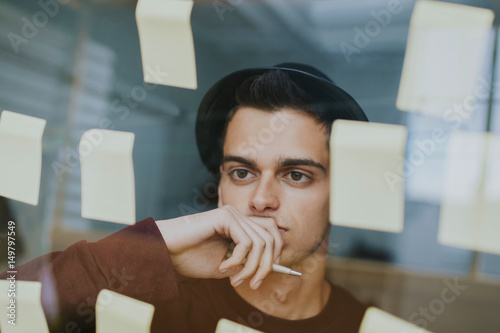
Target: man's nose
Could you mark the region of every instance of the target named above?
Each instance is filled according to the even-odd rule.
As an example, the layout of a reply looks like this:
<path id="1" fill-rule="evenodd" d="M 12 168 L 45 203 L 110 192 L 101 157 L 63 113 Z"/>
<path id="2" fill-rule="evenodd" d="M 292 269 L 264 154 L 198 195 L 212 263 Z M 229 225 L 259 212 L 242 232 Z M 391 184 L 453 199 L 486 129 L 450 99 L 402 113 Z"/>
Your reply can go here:
<path id="1" fill-rule="evenodd" d="M 268 211 L 272 211 L 278 209 L 279 205 L 279 191 L 281 190 L 279 185 L 272 175 L 267 175 L 260 178 L 258 183 L 249 201 L 249 206 L 251 210 L 255 212 L 262 213 Z"/>

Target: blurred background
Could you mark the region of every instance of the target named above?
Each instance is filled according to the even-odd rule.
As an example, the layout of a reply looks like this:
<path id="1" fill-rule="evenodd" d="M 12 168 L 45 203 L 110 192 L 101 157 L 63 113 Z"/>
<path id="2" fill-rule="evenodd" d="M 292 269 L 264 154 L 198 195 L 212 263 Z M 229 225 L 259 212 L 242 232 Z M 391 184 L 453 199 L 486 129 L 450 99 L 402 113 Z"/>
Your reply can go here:
<path id="1" fill-rule="evenodd" d="M 194 134 L 194 124 L 199 103 L 209 87 L 224 75 L 242 68 L 274 65 L 283 62 L 301 62 L 313 65 L 324 72 L 358 101 L 371 121 L 406 125 L 409 131 L 407 153 L 411 153 L 417 140 L 429 137 L 434 127 L 451 130 L 450 124 L 438 118 L 398 111 L 395 106 L 404 57 L 410 19 L 415 0 L 396 1 L 402 9 L 366 46 L 354 52 L 346 52 L 346 44 L 354 45 L 355 28 L 363 29 L 373 18 L 373 13 L 387 8 L 391 0 L 351 1 L 347 0 L 315 1 L 196 0 L 191 17 L 198 74 L 198 90 L 191 90 L 161 86 L 148 90 L 145 98 L 137 94 L 144 86 L 134 0 L 65 0 L 43 21 L 38 13 L 46 10 L 35 0 L 0 0 L 0 110 L 8 110 L 47 119 L 43 140 L 43 161 L 39 206 L 32 206 L 0 197 L 0 213 L 15 221 L 23 252 L 18 254 L 18 264 L 50 251 L 61 250 L 81 239 L 95 241 L 125 226 L 117 224 L 88 220 L 81 217 L 80 169 L 78 158 L 78 143 L 85 130 L 102 127 L 103 118 L 111 122 L 110 129 L 134 132 L 136 136 L 133 155 L 135 173 L 137 221 L 146 218 L 165 219 L 216 208 L 215 180 L 204 168 L 198 156 Z M 438 243 L 437 233 L 444 178 L 445 142 L 421 164 L 413 167 L 406 177 L 405 231 L 395 234 L 333 226 L 330 242 L 331 257 L 328 262 L 328 277 L 351 291 L 360 299 L 436 332 L 500 332 L 500 256 L 445 246 Z M 493 50 L 496 38 L 493 30 L 482 76 L 488 86 L 493 88 L 491 98 L 477 101 L 471 120 L 460 125 L 462 130 L 485 131 L 487 109 L 493 110 L 491 132 L 500 133 L 500 111 L 497 68 Z M 468 0 L 454 2 L 493 9 L 498 18 L 500 14 L 497 1 Z M 462 287 L 451 303 L 441 302 L 443 290 L 457 283 Z M 26 21 L 38 20 L 38 24 L 13 45 L 9 37 L 13 33 L 22 36 Z"/>

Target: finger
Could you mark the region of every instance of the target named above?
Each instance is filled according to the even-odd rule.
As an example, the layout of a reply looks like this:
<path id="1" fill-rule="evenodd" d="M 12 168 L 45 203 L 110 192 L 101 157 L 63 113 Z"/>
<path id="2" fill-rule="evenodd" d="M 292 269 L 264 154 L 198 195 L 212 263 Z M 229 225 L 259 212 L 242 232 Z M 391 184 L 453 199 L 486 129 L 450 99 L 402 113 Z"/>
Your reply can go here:
<path id="1" fill-rule="evenodd" d="M 261 282 L 272 270 L 272 263 L 280 256 L 283 245 L 282 238 L 274 219 L 270 218 L 253 217 L 251 218 L 241 215 L 234 207 L 230 207 L 233 211 L 242 225 L 253 240 L 252 232 L 245 228 L 246 224 L 255 231 L 266 243 L 259 260 L 257 270 L 253 273 L 254 262 L 249 261 L 248 268 L 243 270 L 241 273 L 234 276 L 234 284 L 238 283 L 243 278 L 249 278 L 252 274 L 254 275 L 250 283 L 251 288 L 256 289 L 260 286 Z M 278 244 L 277 248 L 275 250 L 275 242 Z"/>
<path id="2" fill-rule="evenodd" d="M 229 207 L 230 206 L 225 206 L 227 212 L 231 221 L 227 223 L 225 234 L 227 237 L 231 238 L 236 245 L 234 249 L 231 257 L 225 260 L 221 263 L 219 267 L 219 271 L 224 272 L 229 269 L 236 266 L 241 265 L 247 256 L 252 247 L 252 240 L 240 223 L 239 219 Z"/>
<path id="3" fill-rule="evenodd" d="M 235 275 L 241 271 L 244 267 L 244 265 L 239 265 L 234 267 L 233 267 L 223 272 L 216 272 L 215 277 L 215 278 L 219 279 L 222 278 L 231 277 Z"/>
<path id="4" fill-rule="evenodd" d="M 240 225 L 232 227 L 229 233 L 235 244 L 236 244 L 232 252 L 231 256 L 220 264 L 219 269 L 222 273 L 236 266 L 243 264 L 252 247 L 252 239 Z"/>
<path id="5" fill-rule="evenodd" d="M 251 217 L 252 220 L 263 228 L 272 235 L 274 239 L 273 258 L 273 262 L 280 263 L 276 260 L 280 257 L 284 244 L 282 237 L 275 220 L 271 218 Z"/>
<path id="6" fill-rule="evenodd" d="M 263 252 L 261 258 L 258 269 L 253 277 L 250 282 L 250 287 L 255 290 L 259 287 L 263 279 L 272 271 L 273 257 L 274 241 L 274 237 L 265 229 L 259 225 L 255 224 L 251 225 L 250 225 L 264 240 L 266 244 Z"/>
<path id="7" fill-rule="evenodd" d="M 251 248 L 247 255 L 243 270 L 234 276 L 231 280 L 231 284 L 234 286 L 238 286 L 244 280 L 249 278 L 254 275 L 258 268 L 259 268 L 266 245 L 266 241 L 245 221 L 241 220 L 240 222 L 242 227 L 247 233 L 252 241 Z M 238 243 L 235 248 L 233 253 L 235 253 L 238 248 Z"/>

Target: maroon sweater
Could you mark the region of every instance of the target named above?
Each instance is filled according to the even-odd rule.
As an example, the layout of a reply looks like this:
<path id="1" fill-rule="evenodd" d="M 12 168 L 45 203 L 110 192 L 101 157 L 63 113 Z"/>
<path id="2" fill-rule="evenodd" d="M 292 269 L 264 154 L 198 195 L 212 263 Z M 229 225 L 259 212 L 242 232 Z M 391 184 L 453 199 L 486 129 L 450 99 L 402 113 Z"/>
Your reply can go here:
<path id="1" fill-rule="evenodd" d="M 234 290 L 227 279 L 193 279 L 180 276 L 174 272 L 170 257 L 161 234 L 152 218 L 148 218 L 124 229 L 96 243 L 78 242 L 61 252 L 53 252 L 35 259 L 17 268 L 17 280 L 42 281 L 42 302 L 51 332 L 64 333 L 95 332 L 95 301 L 100 290 L 106 288 L 154 305 L 155 309 L 151 332 L 166 332 L 170 333 L 185 332 L 214 332 L 219 318 L 226 318 L 264 332 L 328 332 L 357 333 L 366 307 L 340 287 L 332 285 L 330 297 L 324 309 L 316 316 L 302 320 L 285 320 L 265 314 L 242 299 Z M 4 272 L 0 277 L 4 279 L 9 276 Z"/>

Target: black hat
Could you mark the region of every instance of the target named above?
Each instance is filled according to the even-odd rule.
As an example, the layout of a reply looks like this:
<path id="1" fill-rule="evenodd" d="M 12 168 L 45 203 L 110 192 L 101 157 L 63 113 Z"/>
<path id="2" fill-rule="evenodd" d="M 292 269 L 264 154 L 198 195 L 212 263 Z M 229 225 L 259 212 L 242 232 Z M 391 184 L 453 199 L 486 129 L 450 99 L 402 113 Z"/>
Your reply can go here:
<path id="1" fill-rule="evenodd" d="M 280 70 L 288 74 L 291 80 L 315 99 L 317 108 L 321 109 L 323 117 L 328 121 L 332 122 L 337 119 L 368 121 L 367 117 L 356 101 L 322 72 L 311 66 L 294 63 L 284 63 L 271 67 L 263 67 L 240 70 L 227 75 L 212 86 L 205 95 L 199 107 L 196 124 L 196 140 L 201 159 L 205 165 L 212 173 L 217 174 L 222 156 L 222 136 L 226 125 L 227 115 L 235 106 L 234 98 L 237 87 L 247 79 L 251 77 L 261 75 L 270 71 Z"/>

